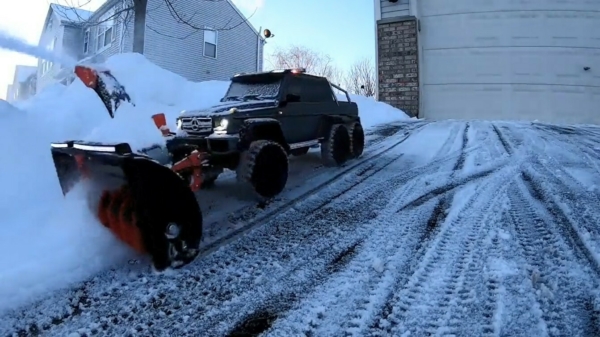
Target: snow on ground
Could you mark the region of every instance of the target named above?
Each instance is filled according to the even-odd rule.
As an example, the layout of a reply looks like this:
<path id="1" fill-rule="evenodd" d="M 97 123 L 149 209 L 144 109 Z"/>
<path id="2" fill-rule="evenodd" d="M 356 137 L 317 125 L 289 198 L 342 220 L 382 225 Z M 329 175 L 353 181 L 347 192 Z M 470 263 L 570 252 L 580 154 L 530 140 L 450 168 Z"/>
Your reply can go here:
<path id="1" fill-rule="evenodd" d="M 591 187 L 600 185 L 600 126 L 563 127 L 544 124 L 472 121 L 402 122 L 372 130 L 363 162 L 334 169 L 342 173 L 334 177 L 324 171 L 306 180 L 309 185 L 320 179 L 327 182 L 307 196 L 291 197 L 293 190 L 283 193 L 290 206 L 272 206 L 275 212 L 263 219 L 258 213 L 239 220 L 254 224 L 251 230 L 216 247 L 176 274 L 152 275 L 142 268 L 120 269 L 100 274 L 74 290 L 59 292 L 21 310 L 5 314 L 0 322 L 0 332 L 49 336 L 61 335 L 224 336 L 242 335 L 265 336 L 331 336 L 413 336 L 436 335 L 479 336 L 600 336 L 600 215 L 598 190 Z M 572 172 L 586 172 L 584 180 Z"/>
<path id="2" fill-rule="evenodd" d="M 134 148 L 146 146 L 163 140 L 150 118 L 155 113 L 165 113 L 173 130 L 176 117 L 181 110 L 206 108 L 217 103 L 229 85 L 229 81 L 190 82 L 153 64 L 139 54 L 122 54 L 109 58 L 105 64 L 93 66 L 108 69 L 125 86 L 135 106 L 125 102 L 111 119 L 96 94 L 77 80 L 68 86 L 57 84 L 47 87 L 30 100 L 12 105 L 0 100 L 0 117 L 1 125 L 0 142 L 4 143 L 2 173 L 0 181 L 2 187 L 0 209 L 4 217 L 0 230 L 0 312 L 26 303 L 50 292 L 76 284 L 108 268 L 120 265 L 133 256 L 129 250 L 123 247 L 93 218 L 82 200 L 82 193 L 74 191 L 64 198 L 60 190 L 49 148 L 50 142 L 74 139 L 114 142 L 130 142 Z M 366 126 L 407 118 L 400 110 L 356 96 Z M 73 65 L 72 61 L 28 45 L 16 39 L 0 36 L 0 46 L 54 60 L 68 67 Z"/>

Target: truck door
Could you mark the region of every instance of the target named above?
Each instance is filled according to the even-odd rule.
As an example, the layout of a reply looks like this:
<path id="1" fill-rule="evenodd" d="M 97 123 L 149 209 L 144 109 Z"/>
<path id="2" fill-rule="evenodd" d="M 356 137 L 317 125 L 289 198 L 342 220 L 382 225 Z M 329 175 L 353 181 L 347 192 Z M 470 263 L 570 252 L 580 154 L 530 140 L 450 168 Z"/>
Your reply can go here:
<path id="1" fill-rule="evenodd" d="M 284 97 L 287 97 L 285 107 L 280 109 L 279 119 L 281 123 L 286 140 L 289 144 L 305 141 L 304 132 L 303 104 L 304 104 L 301 80 L 295 76 L 291 76 L 286 79 Z"/>
<path id="2" fill-rule="evenodd" d="M 333 97 L 331 87 L 326 79 L 307 75 L 296 75 L 288 79 L 287 94 L 291 94 L 298 98 L 294 101 L 289 101 L 282 113 L 282 126 L 289 137 L 288 143 L 295 143 L 313 140 L 317 138 L 319 125 L 323 115 L 335 111 L 336 102 Z"/>

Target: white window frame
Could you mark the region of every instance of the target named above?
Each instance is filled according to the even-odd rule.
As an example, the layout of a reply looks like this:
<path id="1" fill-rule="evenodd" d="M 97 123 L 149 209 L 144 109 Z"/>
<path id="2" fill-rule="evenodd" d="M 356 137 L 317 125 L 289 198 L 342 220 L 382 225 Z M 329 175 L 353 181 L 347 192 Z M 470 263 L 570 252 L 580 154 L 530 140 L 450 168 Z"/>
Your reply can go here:
<path id="1" fill-rule="evenodd" d="M 98 24 L 97 28 L 96 41 L 96 53 L 99 53 L 109 48 L 116 39 L 115 24 L 115 18 L 113 16 L 115 15 L 115 10 L 113 9 L 101 16 L 98 22 L 103 22 Z M 106 35 L 109 30 L 111 35 L 108 43 L 106 43 Z M 106 20 L 111 17 L 113 17 L 111 20 Z"/>
<path id="2" fill-rule="evenodd" d="M 209 27 L 204 27 L 203 40 L 203 56 L 209 58 L 216 59 L 218 54 L 218 31 L 215 30 Z M 213 45 L 215 50 L 214 55 L 215 56 L 207 55 L 206 45 L 207 43 Z M 214 43 L 212 42 L 207 41 L 207 33 L 214 33 Z"/>
<path id="3" fill-rule="evenodd" d="M 86 28 L 84 32 L 83 45 L 83 52 L 84 54 L 88 54 L 89 53 L 90 45 L 90 28 Z"/>
<path id="4" fill-rule="evenodd" d="M 50 61 L 46 60 L 42 60 L 41 63 L 41 71 L 42 75 L 43 75 L 49 72 L 51 69 L 53 65 L 54 64 Z"/>

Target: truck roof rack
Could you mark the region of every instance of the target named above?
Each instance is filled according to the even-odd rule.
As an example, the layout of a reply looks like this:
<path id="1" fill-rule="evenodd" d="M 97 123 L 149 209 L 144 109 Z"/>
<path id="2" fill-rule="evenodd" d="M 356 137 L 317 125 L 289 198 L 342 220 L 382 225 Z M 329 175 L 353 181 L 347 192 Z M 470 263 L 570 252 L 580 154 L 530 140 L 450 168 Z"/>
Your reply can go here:
<path id="1" fill-rule="evenodd" d="M 267 73 L 281 73 L 286 74 L 284 73 L 301 74 L 305 74 L 307 69 L 303 68 L 290 68 L 288 69 L 276 69 L 274 70 L 261 72 L 247 73 L 244 72 L 235 74 L 234 77 L 236 77 L 246 75 L 269 74 Z"/>

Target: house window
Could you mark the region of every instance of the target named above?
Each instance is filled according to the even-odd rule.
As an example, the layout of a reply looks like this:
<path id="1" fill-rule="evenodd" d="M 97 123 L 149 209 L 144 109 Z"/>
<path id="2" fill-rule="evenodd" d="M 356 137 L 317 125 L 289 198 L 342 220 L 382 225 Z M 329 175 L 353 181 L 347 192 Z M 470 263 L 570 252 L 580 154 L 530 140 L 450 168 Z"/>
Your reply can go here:
<path id="1" fill-rule="evenodd" d="M 114 41 L 116 36 L 114 30 L 115 23 L 114 16 L 115 15 L 114 11 L 109 11 L 99 19 L 99 23 L 97 29 L 97 52 L 111 45 L 112 41 Z"/>
<path id="2" fill-rule="evenodd" d="M 46 74 L 52 68 L 53 64 L 52 62 L 46 60 L 42 60 L 41 67 L 42 68 L 41 71 L 42 75 Z"/>
<path id="3" fill-rule="evenodd" d="M 213 30 L 208 29 L 204 31 L 204 56 L 215 58 L 216 58 L 217 42 L 217 32 Z"/>
<path id="4" fill-rule="evenodd" d="M 84 33 L 83 50 L 84 54 L 87 54 L 89 51 L 90 33 L 90 28 L 86 29 Z"/>

